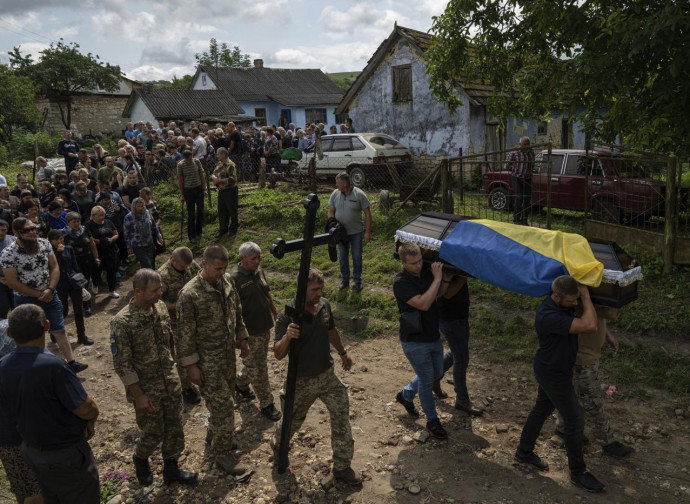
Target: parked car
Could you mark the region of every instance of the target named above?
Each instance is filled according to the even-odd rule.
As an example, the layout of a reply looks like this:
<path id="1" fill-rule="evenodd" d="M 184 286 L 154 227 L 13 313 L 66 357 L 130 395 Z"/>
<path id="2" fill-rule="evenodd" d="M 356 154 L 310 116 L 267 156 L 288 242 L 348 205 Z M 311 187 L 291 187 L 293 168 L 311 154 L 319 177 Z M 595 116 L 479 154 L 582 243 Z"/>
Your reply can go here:
<path id="1" fill-rule="evenodd" d="M 665 184 L 648 177 L 642 164 L 611 152 L 601 151 L 589 151 L 589 155 L 583 150 L 558 149 L 551 152 L 551 207 L 555 208 L 582 211 L 590 210 L 594 220 L 617 223 L 628 220 L 664 215 Z M 499 211 L 511 208 L 514 195 L 509 170 L 486 172 L 482 177 L 482 192 L 488 195 L 489 205 Z M 547 205 L 547 168 L 548 150 L 536 154 L 532 177 L 532 191 L 531 202 L 533 206 L 542 207 Z"/>
<path id="2" fill-rule="evenodd" d="M 348 173 L 354 186 L 361 188 L 371 181 L 384 181 L 389 178 L 387 164 L 393 164 L 397 168 L 399 175 L 404 176 L 404 171 L 412 167 L 412 158 L 410 150 L 394 138 L 382 133 L 355 133 L 351 134 L 339 134 L 322 136 L 323 159 L 316 158 L 316 172 L 317 178 L 333 177 L 344 171 Z M 298 167 L 303 176 L 308 176 L 308 170 L 309 162 L 315 155 L 313 146 L 305 150 L 302 159 L 294 162 Z"/>

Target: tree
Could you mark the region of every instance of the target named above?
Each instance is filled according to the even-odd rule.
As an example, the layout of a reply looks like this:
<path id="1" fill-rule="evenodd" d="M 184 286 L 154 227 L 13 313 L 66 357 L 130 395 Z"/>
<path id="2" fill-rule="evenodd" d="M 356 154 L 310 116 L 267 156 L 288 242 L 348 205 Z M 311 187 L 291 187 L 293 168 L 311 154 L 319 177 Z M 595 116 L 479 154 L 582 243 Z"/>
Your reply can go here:
<path id="1" fill-rule="evenodd" d="M 0 96 L 0 140 L 8 146 L 11 142 L 14 129 L 18 127 L 33 127 L 38 119 L 38 112 L 35 103 L 35 86 L 29 78 L 14 73 L 5 65 L 0 65 L 0 88 L 2 92 Z"/>
<path id="2" fill-rule="evenodd" d="M 239 46 L 234 46 L 232 51 L 224 41 L 220 46 L 215 38 L 211 38 L 209 44 L 209 50 L 194 55 L 198 65 L 212 66 L 217 68 L 220 67 L 251 67 L 251 62 L 249 54 L 242 54 Z"/>
<path id="3" fill-rule="evenodd" d="M 690 154 L 690 122 L 687 117 L 690 107 L 690 10 L 689 3 L 655 0 L 622 2 L 618 0 L 569 0 L 556 2 L 535 0 L 450 0 L 443 15 L 434 18 L 432 30 L 434 41 L 426 54 L 432 92 L 453 111 L 461 103 L 456 90 L 464 82 L 486 83 L 494 87 L 488 109 L 505 123 L 508 115 L 533 119 L 547 117 L 553 110 L 568 110 L 569 119 L 582 121 L 586 131 L 605 141 L 613 142 L 618 134 L 636 148 L 685 155 Z"/>
<path id="4" fill-rule="evenodd" d="M 100 89 L 110 92 L 117 90 L 121 79 L 120 67 L 101 63 L 98 55 L 82 54 L 79 50 L 79 45 L 75 43 L 65 44 L 61 38 L 59 42 L 51 44 L 50 47 L 40 52 L 40 60 L 34 64 L 30 63 L 30 56 L 25 58 L 21 55 L 20 48 L 14 48 L 12 55 L 12 64 L 17 66 L 20 74 L 29 76 L 37 86 L 38 94 L 42 95 L 58 105 L 65 128 L 70 129 L 73 99 L 78 94 Z"/>

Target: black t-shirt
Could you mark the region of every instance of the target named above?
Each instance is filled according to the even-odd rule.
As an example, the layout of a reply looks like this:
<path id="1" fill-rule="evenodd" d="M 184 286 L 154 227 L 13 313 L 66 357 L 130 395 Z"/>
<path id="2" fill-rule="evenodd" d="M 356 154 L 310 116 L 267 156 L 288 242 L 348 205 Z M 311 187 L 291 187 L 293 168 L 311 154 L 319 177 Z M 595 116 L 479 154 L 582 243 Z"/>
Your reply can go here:
<path id="1" fill-rule="evenodd" d="M 241 155 L 242 151 L 241 146 L 242 138 L 240 133 L 235 129 L 230 136 L 230 142 L 234 142 L 232 152 L 231 150 L 230 154 Z"/>
<path id="2" fill-rule="evenodd" d="M 549 295 L 536 310 L 535 325 L 539 341 L 539 346 L 534 359 L 534 371 L 537 376 L 555 380 L 571 381 L 578 348 L 578 335 L 569 333 L 570 328 L 574 317 L 572 308 L 561 308 Z"/>
<path id="3" fill-rule="evenodd" d="M 439 338 L 439 309 L 436 300 L 427 311 L 417 310 L 406 302 L 418 295 L 423 295 L 429 288 L 433 281 L 433 274 L 428 270 L 422 270 L 420 277 L 415 277 L 403 269 L 395 278 L 393 284 L 393 290 L 400 314 L 400 329 L 399 334 L 401 341 L 432 342 Z"/>
<path id="4" fill-rule="evenodd" d="M 470 304 L 469 291 L 467 281 L 463 286 L 453 297 L 449 298 L 442 297 L 438 299 L 438 303 L 440 312 L 440 318 L 444 320 L 461 320 L 469 318 L 469 308 Z"/>
<path id="5" fill-rule="evenodd" d="M 113 255 L 117 252 L 115 243 L 110 243 L 104 238 L 111 238 L 117 231 L 116 227 L 109 219 L 105 219 L 103 224 L 100 225 L 90 220 L 85 224 L 85 226 L 91 234 L 91 236 L 100 241 L 97 245 L 100 257 Z"/>
<path id="6" fill-rule="evenodd" d="M 140 190 L 146 186 L 140 183 L 135 186 L 123 186 L 118 188 L 118 192 L 122 197 L 127 196 L 129 199 L 129 204 L 131 205 L 134 199 L 139 197 Z"/>

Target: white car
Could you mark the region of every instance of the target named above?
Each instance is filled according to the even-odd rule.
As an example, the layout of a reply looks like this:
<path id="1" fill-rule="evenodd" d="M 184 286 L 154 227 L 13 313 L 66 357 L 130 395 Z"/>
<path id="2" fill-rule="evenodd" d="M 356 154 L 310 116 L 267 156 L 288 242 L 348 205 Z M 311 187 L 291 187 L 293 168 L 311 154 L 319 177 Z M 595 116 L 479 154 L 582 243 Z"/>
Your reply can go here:
<path id="1" fill-rule="evenodd" d="M 309 161 L 315 157 L 317 178 L 331 178 L 342 172 L 347 172 L 350 176 L 351 183 L 356 187 L 361 188 L 371 181 L 390 181 L 389 170 L 386 164 L 394 164 L 400 176 L 412 166 L 412 156 L 410 150 L 394 138 L 382 133 L 354 133 L 348 134 L 323 135 L 321 140 L 323 153 L 323 160 L 315 156 L 314 145 L 305 150 L 301 161 L 294 161 L 298 166 L 303 176 L 308 176 Z"/>

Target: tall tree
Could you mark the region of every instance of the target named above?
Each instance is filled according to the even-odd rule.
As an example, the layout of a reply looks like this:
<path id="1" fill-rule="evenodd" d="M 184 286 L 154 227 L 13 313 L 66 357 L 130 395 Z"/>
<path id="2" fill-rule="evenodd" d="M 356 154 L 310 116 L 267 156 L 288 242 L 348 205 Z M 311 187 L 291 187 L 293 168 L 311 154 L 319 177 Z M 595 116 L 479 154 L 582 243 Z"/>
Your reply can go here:
<path id="1" fill-rule="evenodd" d="M 251 67 L 251 62 L 249 54 L 243 54 L 238 46 L 234 46 L 231 50 L 225 41 L 220 46 L 215 38 L 211 38 L 209 42 L 209 50 L 204 52 L 195 54 L 195 59 L 199 65 L 218 67 Z"/>
<path id="2" fill-rule="evenodd" d="M 29 76 L 37 86 L 38 94 L 42 95 L 58 105 L 65 128 L 70 129 L 73 101 L 74 97 L 80 93 L 101 89 L 110 92 L 117 90 L 119 86 L 121 75 L 119 66 L 113 66 L 107 63 L 103 64 L 98 56 L 90 53 L 82 54 L 79 49 L 79 45 L 75 43 L 66 44 L 61 40 L 40 52 L 40 59 L 36 64 L 30 64 L 18 65 L 21 74 Z M 19 48 L 15 48 L 13 61 L 26 61 L 27 57 L 22 56 Z"/>
<path id="3" fill-rule="evenodd" d="M 29 78 L 19 75 L 12 71 L 5 65 L 0 65 L 0 99 L 0 140 L 7 145 L 11 142 L 14 129 L 18 127 L 33 127 L 38 119 L 38 113 L 35 103 L 35 86 Z"/>
<path id="4" fill-rule="evenodd" d="M 625 2 L 618 0 L 450 0 L 443 15 L 434 18 L 432 30 L 434 42 L 426 54 L 431 87 L 435 95 L 453 111 L 460 103 L 457 88 L 466 81 L 492 84 L 493 90 L 489 110 L 504 121 L 510 115 L 525 118 L 545 117 L 554 110 L 568 110 L 571 120 L 581 120 L 588 132 L 610 142 L 618 135 L 637 148 L 684 155 L 690 154 L 690 122 L 687 118 L 690 105 L 690 3 L 661 0 L 636 0 Z"/>

